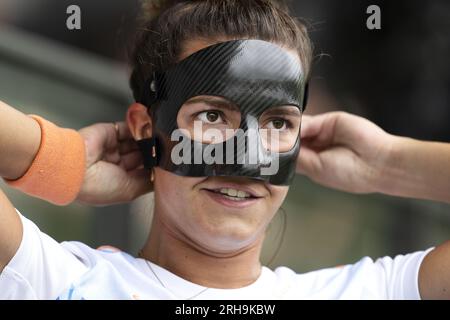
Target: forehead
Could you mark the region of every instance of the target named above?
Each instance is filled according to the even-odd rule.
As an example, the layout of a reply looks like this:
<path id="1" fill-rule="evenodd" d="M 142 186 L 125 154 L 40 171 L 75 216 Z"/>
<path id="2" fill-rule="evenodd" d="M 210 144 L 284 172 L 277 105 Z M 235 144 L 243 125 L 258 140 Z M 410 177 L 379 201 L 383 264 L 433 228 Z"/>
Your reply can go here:
<path id="1" fill-rule="evenodd" d="M 177 64 L 178 71 L 184 70 L 187 75 L 195 76 L 202 78 L 207 82 L 214 80 L 216 89 L 226 83 L 227 85 L 244 86 L 253 85 L 249 93 L 257 91 L 257 87 L 284 87 L 287 82 L 304 82 L 303 68 L 300 57 L 295 50 L 286 48 L 274 42 L 255 39 L 247 39 L 235 40 L 217 39 L 210 41 L 203 39 L 196 39 L 186 43 L 180 60 Z"/>
<path id="2" fill-rule="evenodd" d="M 239 106 L 239 110 L 249 113 L 259 113 L 273 106 L 292 105 L 301 108 L 305 81 L 299 57 L 295 51 L 283 48 L 275 43 L 252 39 L 221 41 L 215 43 L 210 41 L 200 40 L 187 42 L 180 61 L 157 76 L 158 98 L 161 102 L 161 109 L 164 104 L 166 114 L 169 109 L 177 110 L 187 101 L 193 97 L 205 95 L 223 97 Z"/>
<path id="3" fill-rule="evenodd" d="M 196 52 L 205 48 L 221 42 L 229 41 L 234 39 L 226 38 L 215 38 L 214 40 L 208 39 L 202 39 L 198 38 L 200 39 L 187 40 L 183 42 L 181 53 L 179 57 L 179 61 L 184 59 Z M 296 50 L 280 46 L 283 50 L 299 63 L 301 63 L 300 58 Z"/>

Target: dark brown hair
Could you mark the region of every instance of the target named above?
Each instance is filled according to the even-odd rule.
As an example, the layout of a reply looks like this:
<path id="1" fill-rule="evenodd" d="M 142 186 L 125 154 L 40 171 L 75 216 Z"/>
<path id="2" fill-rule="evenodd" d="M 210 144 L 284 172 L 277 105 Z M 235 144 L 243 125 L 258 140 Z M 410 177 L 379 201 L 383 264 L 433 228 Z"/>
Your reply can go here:
<path id="1" fill-rule="evenodd" d="M 177 62 L 186 42 L 192 39 L 204 39 L 212 42 L 216 39 L 256 39 L 270 41 L 298 52 L 301 61 L 306 75 L 309 75 L 312 56 L 312 46 L 305 25 L 296 18 L 290 15 L 286 1 L 280 0 L 192 0 L 188 1 L 166 0 L 143 0 L 141 22 L 133 50 L 130 56 L 131 71 L 130 84 L 135 99 L 140 99 L 144 82 L 155 71 L 163 71 Z"/>

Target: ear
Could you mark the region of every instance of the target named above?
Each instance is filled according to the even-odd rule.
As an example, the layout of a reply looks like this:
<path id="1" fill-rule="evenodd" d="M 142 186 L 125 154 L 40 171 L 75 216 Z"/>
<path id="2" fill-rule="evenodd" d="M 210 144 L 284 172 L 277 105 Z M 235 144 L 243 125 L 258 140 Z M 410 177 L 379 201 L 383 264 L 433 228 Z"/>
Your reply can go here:
<path id="1" fill-rule="evenodd" d="M 128 108 L 126 115 L 126 120 L 131 133 L 135 140 L 140 140 L 146 138 L 150 138 L 152 135 L 152 120 L 148 113 L 147 108 L 143 105 L 139 103 L 132 103 Z"/>

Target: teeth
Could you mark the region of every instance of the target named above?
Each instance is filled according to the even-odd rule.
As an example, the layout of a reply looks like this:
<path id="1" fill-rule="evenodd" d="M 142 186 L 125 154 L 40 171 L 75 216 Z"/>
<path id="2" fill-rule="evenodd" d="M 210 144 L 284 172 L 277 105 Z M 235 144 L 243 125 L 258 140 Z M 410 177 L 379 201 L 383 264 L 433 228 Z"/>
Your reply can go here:
<path id="1" fill-rule="evenodd" d="M 243 191 L 238 191 L 237 196 L 237 197 L 244 198 L 246 197 L 247 193 Z"/>
<path id="2" fill-rule="evenodd" d="M 250 196 L 250 194 L 244 191 L 234 189 L 230 188 L 222 188 L 221 190 L 220 188 L 220 193 L 224 194 L 230 197 L 239 198 L 249 198 Z"/>

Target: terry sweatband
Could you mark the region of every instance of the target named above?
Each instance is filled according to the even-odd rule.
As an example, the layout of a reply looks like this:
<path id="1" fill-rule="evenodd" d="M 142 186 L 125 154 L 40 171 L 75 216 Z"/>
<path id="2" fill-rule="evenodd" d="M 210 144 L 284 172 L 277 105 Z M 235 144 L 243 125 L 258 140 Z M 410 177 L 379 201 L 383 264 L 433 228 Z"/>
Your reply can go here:
<path id="1" fill-rule="evenodd" d="M 29 195 L 40 198 L 57 205 L 66 205 L 75 200 L 81 188 L 83 181 L 86 168 L 86 155 L 84 139 L 78 132 L 72 129 L 61 128 L 39 116 L 35 115 L 28 115 L 39 123 L 41 130 L 41 141 L 39 149 L 32 163 L 24 175 L 16 180 L 12 180 L 4 179 L 9 186 L 16 188 Z"/>

